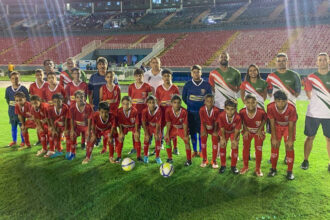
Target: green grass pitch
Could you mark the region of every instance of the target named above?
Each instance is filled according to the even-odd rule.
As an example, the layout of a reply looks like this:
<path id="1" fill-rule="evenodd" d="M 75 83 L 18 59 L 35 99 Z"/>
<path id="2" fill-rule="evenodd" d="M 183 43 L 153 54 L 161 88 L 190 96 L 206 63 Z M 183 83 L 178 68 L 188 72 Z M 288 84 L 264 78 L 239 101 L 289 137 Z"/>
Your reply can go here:
<path id="1" fill-rule="evenodd" d="M 79 148 L 75 161 L 68 161 L 63 158 L 49 159 L 36 157 L 34 153 L 42 147 L 34 147 L 30 150 L 20 151 L 5 146 L 11 141 L 10 128 L 7 111 L 7 105 L 4 98 L 5 89 L 0 89 L 0 127 L 1 131 L 0 140 L 0 219 L 330 219 L 330 174 L 327 170 L 328 159 L 324 138 L 320 129 L 315 141 L 314 146 L 310 159 L 310 169 L 306 171 L 301 170 L 299 166 L 303 159 L 304 127 L 304 119 L 307 106 L 307 101 L 298 101 L 297 106 L 299 117 L 297 124 L 297 139 L 295 143 L 295 157 L 294 172 L 296 179 L 290 182 L 285 179 L 286 170 L 287 166 L 283 164 L 285 149 L 281 146 L 277 177 L 272 178 L 264 177 L 258 178 L 253 175 L 255 160 L 250 161 L 250 171 L 245 175 L 234 176 L 227 170 L 225 174 L 219 176 L 218 171 L 210 168 L 200 168 L 201 158 L 193 158 L 193 166 L 184 168 L 185 154 L 183 142 L 179 140 L 180 155 L 173 158 L 175 170 L 173 176 L 166 179 L 159 174 L 159 166 L 154 162 L 154 157 L 150 157 L 150 165 L 137 164 L 132 172 L 124 172 L 119 165 L 109 164 L 108 155 L 100 155 L 100 147 L 94 149 L 92 160 L 88 165 L 80 165 L 86 153 Z M 270 146 L 269 135 L 267 135 L 263 148 L 262 170 L 266 175 L 271 165 L 266 162 L 270 156 Z M 124 156 L 132 146 L 130 134 L 126 139 L 123 151 Z M 238 168 L 242 168 L 242 142 L 240 142 Z M 36 141 L 35 131 L 31 130 L 30 134 L 32 144 Z M 166 152 L 161 150 L 161 159 L 166 160 Z M 208 144 L 208 153 L 210 159 L 211 153 L 210 138 Z M 227 155 L 231 151 L 227 147 Z M 231 161 L 227 160 L 228 167 Z"/>

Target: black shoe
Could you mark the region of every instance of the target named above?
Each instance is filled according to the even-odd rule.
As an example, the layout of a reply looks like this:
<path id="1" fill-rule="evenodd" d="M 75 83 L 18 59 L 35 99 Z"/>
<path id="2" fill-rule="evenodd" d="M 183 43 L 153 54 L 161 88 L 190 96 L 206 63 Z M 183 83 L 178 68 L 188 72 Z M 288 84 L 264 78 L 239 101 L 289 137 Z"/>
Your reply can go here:
<path id="1" fill-rule="evenodd" d="M 173 161 L 172 159 L 167 159 L 166 161 L 167 163 L 171 163 L 172 165 Z"/>
<path id="2" fill-rule="evenodd" d="M 34 145 L 35 146 L 37 146 L 41 144 L 42 143 L 38 140 Z"/>
<path id="3" fill-rule="evenodd" d="M 115 161 L 115 163 L 120 163 L 121 161 L 121 157 L 117 157 Z"/>
<path id="4" fill-rule="evenodd" d="M 81 149 L 84 150 L 85 150 L 86 146 L 86 144 L 85 143 L 81 143 Z"/>
<path id="5" fill-rule="evenodd" d="M 174 156 L 175 155 L 179 155 L 179 152 L 177 148 L 174 148 L 173 151 Z"/>
<path id="6" fill-rule="evenodd" d="M 274 177 L 277 173 L 276 169 L 271 168 L 269 174 L 268 172 L 268 177 Z"/>
<path id="7" fill-rule="evenodd" d="M 128 155 L 136 153 L 136 149 L 133 148 L 133 150 L 132 148 L 130 152 L 128 152 Z"/>
<path id="8" fill-rule="evenodd" d="M 225 172 L 226 168 L 226 166 L 221 166 L 219 170 L 219 173 L 222 174 Z"/>
<path id="9" fill-rule="evenodd" d="M 308 160 L 304 160 L 301 165 L 301 169 L 306 170 L 309 168 L 309 161 Z"/>
<path id="10" fill-rule="evenodd" d="M 235 174 L 239 174 L 239 170 L 235 167 L 237 166 L 232 166 L 231 169 L 232 173 Z"/>
<path id="11" fill-rule="evenodd" d="M 184 166 L 188 166 L 192 165 L 192 161 L 191 160 L 187 160 L 184 164 Z"/>
<path id="12" fill-rule="evenodd" d="M 156 152 L 155 150 L 150 154 L 148 155 L 150 156 L 154 156 Z"/>
<path id="13" fill-rule="evenodd" d="M 141 157 L 137 157 L 137 161 L 140 162 L 144 162 L 144 161 Z"/>
<path id="14" fill-rule="evenodd" d="M 287 164 L 287 160 L 285 155 L 284 161 L 283 161 L 286 166 Z"/>
<path id="15" fill-rule="evenodd" d="M 292 172 L 293 171 L 288 171 L 286 176 L 287 180 L 294 180 L 295 177 L 294 176 Z"/>

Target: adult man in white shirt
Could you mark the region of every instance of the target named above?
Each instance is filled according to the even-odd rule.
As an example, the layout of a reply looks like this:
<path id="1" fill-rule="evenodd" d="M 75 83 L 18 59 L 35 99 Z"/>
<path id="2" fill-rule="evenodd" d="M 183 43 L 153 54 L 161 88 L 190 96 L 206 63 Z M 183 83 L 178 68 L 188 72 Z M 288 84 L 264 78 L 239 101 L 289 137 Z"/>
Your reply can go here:
<path id="1" fill-rule="evenodd" d="M 148 83 L 153 89 L 153 93 L 154 95 L 157 88 L 157 87 L 163 84 L 163 81 L 161 73 L 162 71 L 161 66 L 161 62 L 159 58 L 157 57 L 153 57 L 150 62 L 151 69 L 144 73 L 144 82 Z"/>

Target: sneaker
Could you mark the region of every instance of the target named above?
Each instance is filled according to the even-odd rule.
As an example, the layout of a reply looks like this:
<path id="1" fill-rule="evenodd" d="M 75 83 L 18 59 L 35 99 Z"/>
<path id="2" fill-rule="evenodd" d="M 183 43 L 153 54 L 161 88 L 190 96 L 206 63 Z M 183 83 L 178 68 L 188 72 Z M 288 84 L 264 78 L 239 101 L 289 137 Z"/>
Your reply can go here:
<path id="1" fill-rule="evenodd" d="M 149 161 L 148 156 L 144 156 L 144 163 L 149 163 Z"/>
<path id="2" fill-rule="evenodd" d="M 218 169 L 220 167 L 218 166 L 216 161 L 213 161 L 212 164 L 212 168 L 214 169 Z"/>
<path id="3" fill-rule="evenodd" d="M 286 166 L 287 164 L 286 155 L 283 161 Z"/>
<path id="4" fill-rule="evenodd" d="M 141 157 L 137 157 L 137 162 L 144 162 L 144 161 Z"/>
<path id="5" fill-rule="evenodd" d="M 85 143 L 81 143 L 81 149 L 84 150 L 85 150 L 86 146 L 86 144 Z"/>
<path id="6" fill-rule="evenodd" d="M 191 160 L 187 160 L 184 164 L 184 166 L 188 166 L 192 165 L 192 161 Z"/>
<path id="7" fill-rule="evenodd" d="M 257 177 L 263 177 L 263 174 L 260 169 L 258 170 L 256 170 L 255 173 Z"/>
<path id="8" fill-rule="evenodd" d="M 107 153 L 105 152 L 107 151 L 104 147 L 100 153 L 101 154 Z"/>
<path id="9" fill-rule="evenodd" d="M 82 162 L 82 164 L 88 164 L 90 160 L 90 159 L 86 157 Z"/>
<path id="10" fill-rule="evenodd" d="M 239 174 L 239 171 L 236 166 L 232 166 L 231 169 L 232 173 L 236 175 Z"/>
<path id="11" fill-rule="evenodd" d="M 8 144 L 8 147 L 12 147 L 16 145 L 16 142 L 12 142 Z"/>
<path id="12" fill-rule="evenodd" d="M 76 158 L 76 157 L 75 153 L 71 153 L 70 158 L 67 160 L 72 160 Z"/>
<path id="13" fill-rule="evenodd" d="M 207 161 L 205 161 L 203 160 L 200 166 L 200 167 L 204 168 L 208 165 Z"/>
<path id="14" fill-rule="evenodd" d="M 294 180 L 295 178 L 292 172 L 293 171 L 288 171 L 286 176 L 287 180 Z"/>
<path id="15" fill-rule="evenodd" d="M 226 166 L 221 166 L 219 170 L 219 173 L 222 174 L 225 172 L 226 168 Z"/>
<path id="16" fill-rule="evenodd" d="M 309 161 L 308 160 L 304 160 L 301 165 L 301 169 L 306 170 L 309 168 Z"/>
<path id="17" fill-rule="evenodd" d="M 179 155 L 179 153 L 178 148 L 174 148 L 173 151 L 174 156 L 175 155 Z"/>
<path id="18" fill-rule="evenodd" d="M 24 147 L 25 145 L 25 143 L 23 141 L 20 145 L 20 147 Z"/>
<path id="19" fill-rule="evenodd" d="M 268 172 L 268 177 L 273 177 L 277 174 L 277 170 L 272 168 L 271 167 L 269 174 Z"/>
<path id="20" fill-rule="evenodd" d="M 47 153 L 47 151 L 42 149 L 38 151 L 36 155 L 37 156 L 41 156 L 43 154 Z"/>
<path id="21" fill-rule="evenodd" d="M 242 174 L 242 175 L 246 173 L 247 173 L 248 169 L 248 167 L 244 167 L 240 170 L 240 174 Z"/>
<path id="22" fill-rule="evenodd" d="M 167 159 L 166 161 L 167 163 L 171 163 L 172 164 L 173 163 L 173 159 Z"/>
<path id="23" fill-rule="evenodd" d="M 115 163 L 120 163 L 121 161 L 121 157 L 117 157 L 115 161 Z"/>
<path id="24" fill-rule="evenodd" d="M 157 164 L 162 164 L 162 159 L 161 161 L 160 157 L 158 157 L 155 159 Z"/>
<path id="25" fill-rule="evenodd" d="M 34 145 L 35 146 L 37 146 L 41 144 L 42 143 L 38 140 Z"/>
<path id="26" fill-rule="evenodd" d="M 193 152 L 192 157 L 193 158 L 198 156 L 198 153 L 197 152 Z"/>
<path id="27" fill-rule="evenodd" d="M 66 152 L 65 158 L 68 159 L 70 158 L 71 154 L 71 152 Z"/>
<path id="28" fill-rule="evenodd" d="M 113 157 L 109 157 L 109 162 L 113 164 L 114 162 L 115 164 L 115 161 Z"/>
<path id="29" fill-rule="evenodd" d="M 53 155 L 54 154 L 56 153 L 53 151 L 49 151 L 43 156 L 46 158 L 47 158 Z"/>
<path id="30" fill-rule="evenodd" d="M 136 149 L 133 148 L 133 150 L 132 148 L 130 152 L 128 152 L 128 155 L 136 153 Z"/>
<path id="31" fill-rule="evenodd" d="M 55 158 L 59 156 L 62 156 L 63 154 L 63 152 L 61 152 L 57 151 L 57 152 L 54 153 L 56 154 L 51 155 L 50 158 Z"/>

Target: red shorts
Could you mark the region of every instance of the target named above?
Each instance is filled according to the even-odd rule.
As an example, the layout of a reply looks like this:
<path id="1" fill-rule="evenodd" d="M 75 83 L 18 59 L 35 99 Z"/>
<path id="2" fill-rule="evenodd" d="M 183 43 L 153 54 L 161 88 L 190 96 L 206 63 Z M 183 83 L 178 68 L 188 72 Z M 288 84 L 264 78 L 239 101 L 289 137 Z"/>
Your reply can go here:
<path id="1" fill-rule="evenodd" d="M 171 128 L 169 135 L 170 135 L 170 139 L 173 139 L 178 136 L 182 139 L 183 139 L 185 143 L 185 144 L 189 144 L 187 143 L 189 142 L 184 140 L 185 137 L 184 129 Z M 168 139 L 167 141 L 169 141 Z"/>
<path id="2" fill-rule="evenodd" d="M 285 142 L 287 142 L 289 133 L 289 127 L 287 126 L 275 126 L 276 133 L 276 137 L 278 141 L 282 141 L 281 140 L 283 136 Z M 294 142 L 295 140 L 296 132 L 296 128 L 294 124 L 293 139 Z"/>
<path id="3" fill-rule="evenodd" d="M 30 128 L 35 129 L 36 127 L 36 125 L 34 121 L 30 120 L 26 120 L 24 124 L 25 128 Z"/>
<path id="4" fill-rule="evenodd" d="M 234 139 L 234 134 L 236 133 L 233 132 L 231 133 L 225 133 L 225 140 L 228 141 L 230 139 L 232 142 Z M 239 139 L 239 135 L 237 138 L 237 142 Z"/>
<path id="5" fill-rule="evenodd" d="M 161 131 L 157 132 L 159 133 L 157 134 L 156 129 L 156 127 L 152 126 L 147 126 L 147 128 L 149 135 L 153 134 L 153 135 L 158 135 L 159 138 L 163 137 L 162 136 L 162 135 Z"/>
<path id="6" fill-rule="evenodd" d="M 211 135 L 215 132 L 214 131 L 213 129 L 210 130 L 206 129 L 206 133 Z M 201 135 L 204 131 L 204 127 L 202 125 L 200 131 L 201 131 Z"/>
<path id="7" fill-rule="evenodd" d="M 125 135 L 129 132 L 131 131 L 133 134 L 136 130 L 135 131 L 135 127 L 127 127 L 122 129 L 124 135 Z"/>

